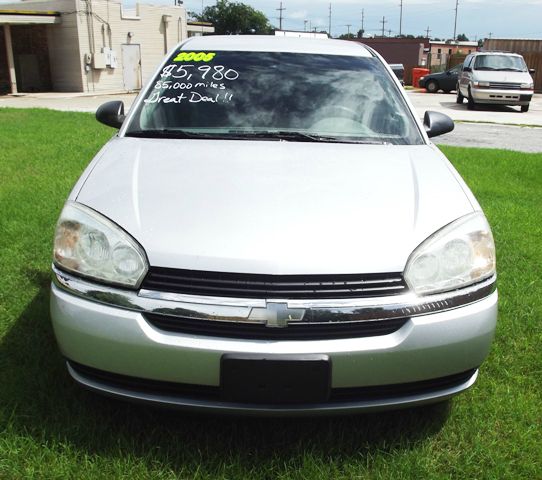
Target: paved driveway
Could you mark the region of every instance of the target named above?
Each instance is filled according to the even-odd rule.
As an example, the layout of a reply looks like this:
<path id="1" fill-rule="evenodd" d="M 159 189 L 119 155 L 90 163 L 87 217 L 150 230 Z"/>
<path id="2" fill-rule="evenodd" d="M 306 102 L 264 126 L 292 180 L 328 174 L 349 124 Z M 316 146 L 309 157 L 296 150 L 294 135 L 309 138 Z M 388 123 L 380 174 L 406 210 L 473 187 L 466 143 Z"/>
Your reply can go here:
<path id="1" fill-rule="evenodd" d="M 521 113 L 519 107 L 497 106 L 490 105 L 478 106 L 472 111 L 468 110 L 466 102 L 462 105 L 455 103 L 455 93 L 447 94 L 441 93 L 431 94 L 410 91 L 408 94 L 416 109 L 419 116 L 423 117 L 425 111 L 430 110 L 441 112 L 449 116 L 456 121 L 454 132 L 434 138 L 435 144 L 442 144 L 471 147 L 481 147 L 507 149 L 528 152 L 542 152 L 542 94 L 535 95 L 531 103 L 529 112 Z M 526 127 L 526 125 L 539 127 Z"/>
<path id="2" fill-rule="evenodd" d="M 490 105 L 477 105 L 475 110 L 471 111 L 467 109 L 466 101 L 461 105 L 456 103 L 456 97 L 455 92 L 450 94 L 440 93 L 434 94 L 422 93 L 414 91 L 409 91 L 408 95 L 421 116 L 427 110 L 432 110 L 441 112 L 446 114 L 455 120 L 459 120 L 473 122 L 490 122 L 502 124 L 529 125 L 533 125 L 542 126 L 542 94 L 535 94 L 531 102 L 529 112 L 521 113 L 519 107 L 514 107 Z"/>

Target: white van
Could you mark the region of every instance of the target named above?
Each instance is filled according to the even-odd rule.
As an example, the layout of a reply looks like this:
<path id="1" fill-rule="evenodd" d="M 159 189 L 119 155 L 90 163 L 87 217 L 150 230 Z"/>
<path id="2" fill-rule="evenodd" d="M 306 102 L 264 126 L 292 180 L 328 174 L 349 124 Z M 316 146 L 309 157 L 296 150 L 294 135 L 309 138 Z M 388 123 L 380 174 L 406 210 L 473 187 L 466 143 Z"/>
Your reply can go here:
<path id="1" fill-rule="evenodd" d="M 534 70 L 528 68 L 522 56 L 518 54 L 499 52 L 477 52 L 467 56 L 458 79 L 457 94 L 457 103 L 461 105 L 466 97 L 468 104 L 468 109 L 473 110 L 478 103 L 485 104 L 515 105 L 520 106 L 522 112 L 527 112 L 533 95 L 534 83 L 531 74 L 535 74 Z"/>

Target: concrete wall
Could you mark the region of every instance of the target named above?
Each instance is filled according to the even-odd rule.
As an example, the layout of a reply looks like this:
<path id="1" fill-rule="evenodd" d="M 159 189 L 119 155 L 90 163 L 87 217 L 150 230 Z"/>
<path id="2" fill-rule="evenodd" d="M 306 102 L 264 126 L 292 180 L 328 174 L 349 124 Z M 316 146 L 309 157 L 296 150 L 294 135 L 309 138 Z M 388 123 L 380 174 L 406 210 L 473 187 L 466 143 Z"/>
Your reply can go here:
<path id="1" fill-rule="evenodd" d="M 166 53 L 180 41 L 187 38 L 186 15 L 185 9 L 181 7 L 156 6 L 139 4 L 134 11 L 123 11 L 121 4 L 113 1 L 93 0 L 92 5 L 92 16 L 85 14 L 78 15 L 79 45 L 82 57 L 86 53 L 100 53 L 104 47 L 110 48 L 115 52 L 118 63 L 116 68 L 96 69 L 92 68 L 87 72 L 83 63 L 81 67 L 81 74 L 85 81 L 84 89 L 89 92 L 118 91 L 124 90 L 122 44 L 140 45 L 141 57 L 141 76 L 143 85 L 149 80 Z M 78 0 L 81 9 L 86 7 L 86 2 Z M 166 25 L 164 21 L 164 15 L 168 20 Z"/>
<path id="2" fill-rule="evenodd" d="M 77 15 L 77 7 L 76 0 L 51 0 L 47 1 L 26 1 L 22 3 L 2 4 L 2 9 L 17 9 L 41 11 L 56 11 L 63 12 L 61 24 L 47 25 L 47 41 L 49 49 L 50 73 L 53 91 L 83 91 L 83 82 L 80 73 L 80 58 L 78 38 Z"/>
<path id="3" fill-rule="evenodd" d="M 20 9 L 41 11 L 50 10 L 61 12 L 62 23 L 47 26 L 52 90 L 57 91 L 108 92 L 125 91 L 123 72 L 122 44 L 140 45 L 141 54 L 141 74 L 142 86 L 146 83 L 164 57 L 165 53 L 179 42 L 187 38 L 187 24 L 186 11 L 183 7 L 141 4 L 131 11 L 123 10 L 121 2 L 110 0 L 58 0 L 30 1 L 22 3 L 2 4 L 2 9 Z M 100 54 L 104 47 L 112 49 L 117 57 L 117 68 L 106 67 L 102 69 L 93 68 L 93 64 L 87 65 L 85 61 L 85 54 Z"/>

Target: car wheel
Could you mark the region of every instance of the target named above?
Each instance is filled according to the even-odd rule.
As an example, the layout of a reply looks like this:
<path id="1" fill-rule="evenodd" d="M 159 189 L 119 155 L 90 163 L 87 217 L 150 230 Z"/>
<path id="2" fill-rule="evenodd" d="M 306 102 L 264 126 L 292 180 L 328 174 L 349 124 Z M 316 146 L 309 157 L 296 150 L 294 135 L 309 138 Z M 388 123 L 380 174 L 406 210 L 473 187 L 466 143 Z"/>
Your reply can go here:
<path id="1" fill-rule="evenodd" d="M 436 93 L 439 89 L 438 83 L 436 81 L 432 80 L 426 83 L 426 90 L 430 93 Z"/>
<path id="2" fill-rule="evenodd" d="M 467 101 L 468 103 L 468 109 L 470 110 L 474 110 L 475 108 L 475 103 L 470 90 L 469 88 Z"/>
<path id="3" fill-rule="evenodd" d="M 457 86 L 457 90 L 456 103 L 458 104 L 462 104 L 464 100 L 464 96 L 462 95 L 460 91 L 459 86 Z"/>
<path id="4" fill-rule="evenodd" d="M 524 113 L 529 111 L 529 108 L 530 104 L 526 104 L 528 105 L 522 105 L 521 108 L 521 112 L 523 112 Z"/>

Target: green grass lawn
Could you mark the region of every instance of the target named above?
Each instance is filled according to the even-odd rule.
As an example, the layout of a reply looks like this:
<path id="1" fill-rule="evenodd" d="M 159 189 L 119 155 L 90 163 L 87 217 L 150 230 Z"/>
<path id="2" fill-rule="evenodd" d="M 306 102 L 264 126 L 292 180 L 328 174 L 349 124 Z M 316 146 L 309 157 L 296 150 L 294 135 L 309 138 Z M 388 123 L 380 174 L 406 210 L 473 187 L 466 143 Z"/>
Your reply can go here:
<path id="1" fill-rule="evenodd" d="M 194 415 L 131 405 L 93 395 L 75 386 L 68 376 L 54 340 L 48 310 L 51 244 L 55 222 L 68 192 L 93 155 L 114 131 L 97 123 L 90 114 L 0 108 L 0 478 L 68 478 L 335 479 L 339 478 L 358 479 L 542 479 L 542 155 L 501 151 L 442 147 L 482 203 L 492 226 L 497 243 L 500 302 L 500 314 L 495 344 L 475 386 L 449 403 L 433 407 L 349 417 L 309 419 L 254 419 Z"/>

